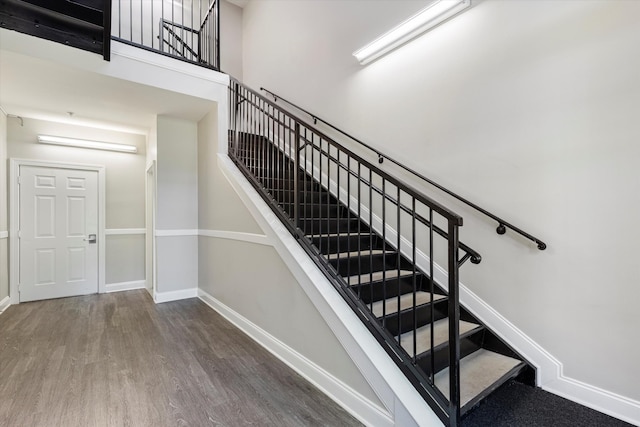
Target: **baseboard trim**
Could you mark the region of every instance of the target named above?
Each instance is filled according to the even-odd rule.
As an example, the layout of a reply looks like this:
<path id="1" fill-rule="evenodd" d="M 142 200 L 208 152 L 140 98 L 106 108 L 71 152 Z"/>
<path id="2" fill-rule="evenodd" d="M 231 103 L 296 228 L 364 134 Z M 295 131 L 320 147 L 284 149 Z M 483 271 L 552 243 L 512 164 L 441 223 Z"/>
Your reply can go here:
<path id="1" fill-rule="evenodd" d="M 11 305 L 9 296 L 7 296 L 1 300 L 0 301 L 0 314 L 1 314 Z"/>
<path id="2" fill-rule="evenodd" d="M 556 380 L 560 377 L 562 365 L 558 360 L 503 316 L 495 310 L 463 284 L 460 284 L 460 301 L 470 312 L 476 316 L 486 325 L 500 336 L 512 347 L 519 353 L 534 365 L 537 371 L 537 376 L 536 381 L 538 386 L 542 386 L 552 381 Z M 439 268 L 439 274 L 434 274 L 437 279 L 439 275 L 447 275 L 444 271 Z"/>
<path id="3" fill-rule="evenodd" d="M 106 293 L 118 292 L 132 290 L 141 289 L 146 287 L 146 280 L 138 280 L 136 281 L 122 282 L 116 283 L 106 284 L 105 289 L 106 287 Z"/>
<path id="4" fill-rule="evenodd" d="M 393 420 L 386 410 L 379 407 L 325 370 L 250 321 L 203 290 L 198 289 L 198 298 L 228 320 L 268 351 L 310 382 L 342 407 L 366 425 L 379 426 L 394 426 Z"/>
<path id="5" fill-rule="evenodd" d="M 561 374 L 558 379 L 542 386 L 543 389 L 550 392 L 582 405 L 632 424 L 640 426 L 640 402 L 574 379 L 565 376 Z"/>
<path id="6" fill-rule="evenodd" d="M 595 410 L 636 425 L 640 425 L 640 402 L 616 394 L 565 376 L 563 372 L 563 364 L 490 306 L 467 287 L 460 283 L 460 302 L 475 316 L 496 333 L 535 367 L 537 371 L 536 384 L 545 390 Z M 440 283 L 447 283 L 448 279 L 446 271 L 438 265 L 434 265 L 434 278 Z M 422 268 L 428 264 L 428 257 L 424 254 L 417 254 L 417 265 Z"/>
<path id="7" fill-rule="evenodd" d="M 154 298 L 155 303 L 161 303 L 175 301 L 185 299 L 194 298 L 198 297 L 198 288 L 191 288 L 189 289 L 181 290 L 164 292 L 160 292 L 156 291 Z"/>

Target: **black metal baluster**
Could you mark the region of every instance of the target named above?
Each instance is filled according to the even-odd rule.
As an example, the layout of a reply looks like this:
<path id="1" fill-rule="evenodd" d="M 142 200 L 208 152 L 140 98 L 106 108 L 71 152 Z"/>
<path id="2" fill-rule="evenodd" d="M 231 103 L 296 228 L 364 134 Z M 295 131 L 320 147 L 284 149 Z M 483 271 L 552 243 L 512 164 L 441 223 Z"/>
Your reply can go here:
<path id="1" fill-rule="evenodd" d="M 291 176 L 292 173 L 291 168 L 292 150 L 293 146 L 293 141 L 290 140 L 292 139 L 290 136 L 289 146 L 288 150 L 289 154 L 288 159 L 289 157 L 289 164 L 288 168 L 289 178 L 293 178 Z M 292 204 L 297 198 L 294 191 L 294 196 L 292 201 L 291 196 L 288 200 L 288 205 L 289 209 L 288 210 L 290 216 L 293 209 L 296 207 Z M 289 121 L 289 127 L 292 128 L 291 123 L 294 122 L 293 127 L 295 133 L 295 126 L 298 124 L 294 120 L 290 118 Z"/>
<path id="2" fill-rule="evenodd" d="M 272 115 L 273 119 L 271 121 L 271 139 L 272 139 L 270 147 L 271 147 L 271 160 L 270 164 L 271 174 L 270 192 L 273 197 L 277 178 L 275 174 L 275 167 L 276 157 L 278 153 L 277 147 L 276 124 L 276 112 L 275 107 L 271 107 Z"/>
<path id="3" fill-rule="evenodd" d="M 361 205 L 361 185 L 362 187 L 361 178 L 361 163 L 359 160 L 357 163 L 357 182 L 358 186 L 357 191 L 357 207 L 358 211 L 357 215 L 358 223 L 358 262 L 358 293 L 357 293 L 360 298 L 362 297 L 362 255 L 362 249 L 361 245 L 362 237 L 362 231 L 361 226 L 362 222 Z"/>
<path id="4" fill-rule="evenodd" d="M 351 223 L 350 224 L 351 216 L 351 181 L 350 170 L 351 158 L 347 153 L 346 180 L 347 178 L 347 194 L 346 198 L 347 212 L 347 271 L 347 277 L 351 277 Z M 340 197 L 340 190 L 338 190 L 338 194 Z M 340 224 L 338 224 L 338 231 L 340 228 Z M 360 275 L 360 271 L 358 271 L 358 275 Z"/>
<path id="5" fill-rule="evenodd" d="M 315 172 L 314 168 L 315 162 L 315 150 L 313 149 L 315 142 L 315 134 L 313 133 L 308 137 L 305 126 L 305 140 L 303 141 L 304 159 L 304 166 L 305 172 L 303 176 L 304 181 L 303 185 L 305 190 L 311 185 L 311 190 L 310 195 L 312 201 L 316 193 L 315 186 Z M 316 234 L 314 214 L 312 208 L 313 204 L 305 196 L 304 203 L 304 216 L 305 220 L 304 225 L 304 229 L 307 230 L 308 218 L 310 218 L 309 222 L 311 226 L 311 240 L 312 242 Z M 311 166 L 308 165 L 308 151 L 306 143 L 310 140 L 311 142 Z M 317 233 L 321 240 L 321 225 L 319 221 Z M 308 168 L 311 168 L 311 177 L 308 181 Z M 308 214 L 311 207 L 311 216 Z"/>
<path id="6" fill-rule="evenodd" d="M 221 66 L 220 61 L 220 5 L 220 1 L 216 0 L 215 11 L 216 18 L 215 33 L 214 33 L 216 48 L 215 63 L 214 65 L 216 69 L 220 69 Z"/>
<path id="7" fill-rule="evenodd" d="M 458 252 L 459 240 L 458 235 L 459 229 L 457 224 L 454 219 L 448 219 L 448 256 L 449 290 L 449 344 L 450 354 L 449 361 L 450 369 L 449 373 L 450 405 L 450 425 L 455 426 L 459 425 L 460 419 L 460 353 L 459 330 L 459 320 L 460 312 L 459 307 L 458 278 Z"/>
<path id="8" fill-rule="evenodd" d="M 417 286 L 416 253 L 416 201 L 415 197 L 412 197 L 412 259 L 413 269 L 412 274 L 413 296 L 413 345 L 413 362 L 416 363 L 417 357 L 417 344 L 416 340 L 417 320 L 417 310 L 416 306 L 417 302 L 416 300 Z M 431 310 L 433 313 L 433 306 L 431 306 Z M 433 357 L 431 357 L 432 361 Z"/>
<path id="9" fill-rule="evenodd" d="M 433 217 L 433 209 L 429 208 L 429 269 L 430 303 L 431 307 L 430 322 L 431 333 L 430 334 L 430 344 L 431 354 L 433 355 L 434 347 L 434 321 L 435 321 L 433 308 L 434 300 L 434 282 L 433 278 L 434 262 L 434 250 Z M 430 378 L 432 383 L 435 383 L 435 362 L 433 356 L 431 358 L 431 371 Z"/>
<path id="10" fill-rule="evenodd" d="M 184 28 L 185 24 L 184 15 L 184 0 L 181 0 L 181 15 L 180 38 L 182 41 L 182 57 L 187 58 L 186 52 L 185 51 L 186 39 L 184 35 Z"/>
<path id="11" fill-rule="evenodd" d="M 159 33 L 159 37 L 160 49 L 162 53 L 164 50 L 164 37 L 163 22 L 165 18 L 164 4 L 164 0 L 161 3 L 161 15 Z"/>
<path id="12" fill-rule="evenodd" d="M 373 253 L 373 239 L 374 235 L 373 216 L 374 205 L 373 200 L 373 176 L 371 167 L 368 166 L 369 174 L 369 257 L 370 265 L 372 265 L 373 259 L 372 257 Z M 370 311 L 373 311 L 373 269 L 370 267 L 369 272 L 370 308 Z"/>
<path id="13" fill-rule="evenodd" d="M 382 207 L 382 231 L 383 253 L 382 260 L 386 259 L 386 196 L 386 179 L 382 176 L 382 193 L 381 197 Z M 383 264 L 382 276 L 383 290 L 383 327 L 386 327 L 386 304 L 387 300 L 386 271 L 386 265 Z"/>
<path id="14" fill-rule="evenodd" d="M 338 254 L 336 267 L 337 271 L 340 271 L 340 261 L 342 257 L 341 247 L 341 235 L 339 227 L 340 222 L 341 218 L 340 199 L 340 177 L 341 173 L 340 162 L 340 149 L 336 147 L 337 154 L 336 165 L 336 175 L 337 173 L 336 182 L 336 200 L 337 198 L 336 206 L 337 210 L 336 229 L 336 233 L 338 236 Z M 348 275 L 348 285 L 351 286 L 351 279 Z M 331 198 L 331 192 L 329 192 L 328 197 L 329 203 Z"/>
<path id="15" fill-rule="evenodd" d="M 299 220 L 299 196 L 298 192 L 299 190 L 298 185 L 299 187 L 300 172 L 298 151 L 297 148 L 299 144 L 300 138 L 300 125 L 297 121 L 295 124 L 295 156 L 293 160 L 294 164 L 294 223 L 298 228 Z"/>
<path id="16" fill-rule="evenodd" d="M 155 4 L 153 1 L 151 4 L 150 29 L 151 29 L 151 46 L 153 49 L 155 41 L 154 34 L 154 12 Z"/>
<path id="17" fill-rule="evenodd" d="M 251 133 L 252 145 L 252 168 L 254 176 L 257 178 L 258 174 L 258 162 L 257 160 L 258 156 L 257 135 L 256 137 L 257 130 L 257 126 L 256 119 L 257 113 L 255 104 L 255 100 L 256 96 L 252 94 L 251 99 L 251 111 L 252 115 L 251 120 L 252 129 Z"/>
<path id="18" fill-rule="evenodd" d="M 331 146 L 328 140 L 327 143 L 327 222 L 326 222 L 328 230 L 329 226 L 329 218 L 331 215 L 331 152 Z M 336 263 L 340 256 L 340 235 L 336 239 L 336 257 L 335 255 Z M 329 233 L 327 233 L 327 242 L 330 242 L 331 240 Z M 322 197 L 319 199 L 322 200 Z"/>
<path id="19" fill-rule="evenodd" d="M 402 316 L 400 315 L 401 311 L 401 288 L 400 284 L 401 266 L 401 223 L 400 219 L 401 215 L 400 203 L 401 203 L 400 197 L 401 197 L 400 187 L 396 185 L 397 200 L 396 201 L 397 208 L 396 219 L 396 223 L 397 231 L 396 229 L 397 241 L 397 274 L 398 278 L 397 283 L 398 292 L 397 297 L 398 340 L 398 344 L 401 345 L 401 333 L 402 329 L 401 324 Z"/>

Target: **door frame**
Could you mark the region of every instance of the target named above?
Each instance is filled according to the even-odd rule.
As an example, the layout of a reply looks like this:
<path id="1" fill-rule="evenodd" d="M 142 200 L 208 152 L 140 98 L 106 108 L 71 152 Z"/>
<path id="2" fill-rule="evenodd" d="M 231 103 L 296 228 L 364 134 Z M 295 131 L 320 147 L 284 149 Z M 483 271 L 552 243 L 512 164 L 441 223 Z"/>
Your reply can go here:
<path id="1" fill-rule="evenodd" d="M 106 170 L 104 166 L 96 165 L 48 161 L 11 158 L 9 166 L 9 254 L 10 261 L 9 280 L 9 288 L 10 304 L 19 304 L 19 279 L 20 255 L 18 233 L 18 227 L 20 215 L 20 205 L 19 201 L 20 193 L 18 178 L 21 166 L 42 167 L 56 169 L 66 169 L 88 171 L 94 171 L 98 173 L 98 293 L 106 293 L 105 270 L 105 194 Z"/>

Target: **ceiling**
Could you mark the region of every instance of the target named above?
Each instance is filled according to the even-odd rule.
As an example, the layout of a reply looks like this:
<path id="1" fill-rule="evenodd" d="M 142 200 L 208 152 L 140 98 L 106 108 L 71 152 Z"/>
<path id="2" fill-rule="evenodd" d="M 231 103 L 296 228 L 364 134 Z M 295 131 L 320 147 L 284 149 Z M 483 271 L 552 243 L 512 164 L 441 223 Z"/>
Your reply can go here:
<path id="1" fill-rule="evenodd" d="M 199 121 L 211 108 L 212 102 L 207 100 L 131 82 L 80 69 L 67 65 L 29 56 L 6 50 L 0 50 L 0 104 L 7 113 L 20 116 L 146 134 L 155 123 L 155 115 L 167 115 L 188 120 Z"/>

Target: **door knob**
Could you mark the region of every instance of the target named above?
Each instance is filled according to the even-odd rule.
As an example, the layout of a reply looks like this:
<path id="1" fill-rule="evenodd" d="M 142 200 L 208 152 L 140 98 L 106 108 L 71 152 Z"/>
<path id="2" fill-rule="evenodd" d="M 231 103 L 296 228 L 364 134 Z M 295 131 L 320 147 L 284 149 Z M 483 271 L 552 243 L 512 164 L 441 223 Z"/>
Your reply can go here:
<path id="1" fill-rule="evenodd" d="M 85 241 L 87 241 L 91 244 L 95 244 L 97 240 L 96 234 L 90 234 L 89 233 L 88 238 L 82 239 Z"/>

